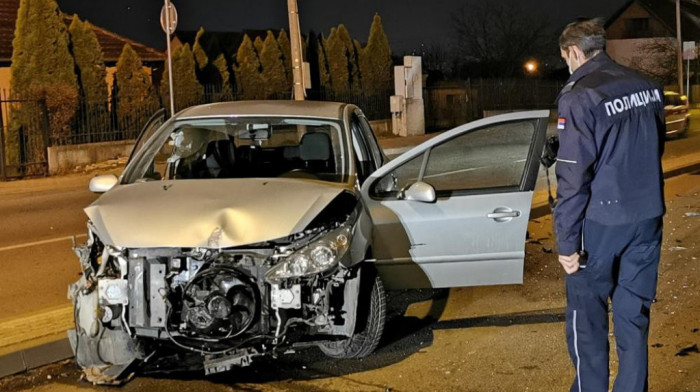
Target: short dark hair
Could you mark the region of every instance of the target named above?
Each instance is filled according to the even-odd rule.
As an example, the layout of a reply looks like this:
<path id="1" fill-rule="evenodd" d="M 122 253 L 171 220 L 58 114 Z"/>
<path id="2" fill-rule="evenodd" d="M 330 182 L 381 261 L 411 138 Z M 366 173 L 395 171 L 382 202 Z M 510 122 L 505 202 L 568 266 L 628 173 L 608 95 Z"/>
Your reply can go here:
<path id="1" fill-rule="evenodd" d="M 604 20 L 601 18 L 581 18 L 567 25 L 561 34 L 559 40 L 559 45 L 562 50 L 566 50 L 569 46 L 578 46 L 586 57 L 588 58 L 597 51 L 605 49 L 606 39 L 606 32 L 604 26 Z"/>

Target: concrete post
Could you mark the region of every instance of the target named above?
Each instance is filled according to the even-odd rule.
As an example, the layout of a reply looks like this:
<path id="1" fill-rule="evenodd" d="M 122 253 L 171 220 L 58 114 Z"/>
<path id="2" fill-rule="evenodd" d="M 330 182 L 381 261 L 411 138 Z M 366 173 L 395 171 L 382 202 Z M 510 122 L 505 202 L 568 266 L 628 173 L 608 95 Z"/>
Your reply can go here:
<path id="1" fill-rule="evenodd" d="M 425 134 L 424 103 L 423 97 L 422 70 L 421 57 L 417 56 L 404 56 L 404 66 L 396 66 L 394 70 L 395 78 L 395 95 L 391 97 L 392 127 L 393 133 L 400 136 L 412 136 Z"/>
<path id="2" fill-rule="evenodd" d="M 299 23 L 299 18 L 297 2 L 296 0 L 288 0 L 289 24 L 290 37 L 292 61 L 293 83 L 293 90 L 294 100 L 305 100 L 304 72 L 304 67 L 301 48 L 302 47 Z"/>

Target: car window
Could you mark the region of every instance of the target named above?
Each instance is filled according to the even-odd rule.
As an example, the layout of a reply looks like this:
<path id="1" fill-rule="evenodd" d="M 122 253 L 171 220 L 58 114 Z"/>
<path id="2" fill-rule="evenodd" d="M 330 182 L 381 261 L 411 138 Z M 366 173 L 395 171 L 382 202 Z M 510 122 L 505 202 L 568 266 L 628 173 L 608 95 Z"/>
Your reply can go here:
<path id="1" fill-rule="evenodd" d="M 386 197 L 397 194 L 397 192 L 418 181 L 419 176 L 424 159 L 425 154 L 422 154 L 414 158 L 413 158 L 397 168 L 389 174 L 385 176 L 375 184 L 372 190 L 373 196 Z"/>
<path id="2" fill-rule="evenodd" d="M 132 166 L 127 168 L 125 184 L 143 179 L 147 180 L 158 179 L 181 180 L 190 179 L 271 177 L 297 178 L 339 182 L 346 182 L 348 177 L 348 151 L 340 122 L 335 121 L 311 119 L 270 117 L 260 118 L 227 118 L 184 119 L 170 122 L 161 129 Z"/>
<path id="3" fill-rule="evenodd" d="M 500 124 L 478 130 L 460 136 L 435 147 L 431 149 L 423 180 L 439 191 L 471 190 L 476 189 L 519 186 L 524 172 L 531 143 L 535 129 L 535 123 L 531 121 Z"/>
<path id="4" fill-rule="evenodd" d="M 469 191 L 496 188 L 519 187 L 523 179 L 529 153 L 536 127 L 536 120 L 525 120 L 498 124 L 474 130 L 438 144 L 427 151 L 428 159 L 423 174 L 421 172 L 423 154 L 399 167 L 394 173 L 397 177 L 396 186 L 388 189 L 386 185 L 391 183 L 387 176 L 378 182 L 373 193 L 377 196 L 387 196 L 393 191 L 397 191 L 419 180 L 432 185 L 437 192 Z"/>
<path id="5" fill-rule="evenodd" d="M 683 105 L 683 104 L 679 95 L 673 94 L 667 94 L 669 95 L 664 95 L 665 106 L 676 106 Z"/>
<path id="6" fill-rule="evenodd" d="M 359 120 L 362 131 L 368 144 L 369 149 L 373 159 L 376 165 L 375 169 L 383 165 L 383 157 L 381 153 L 381 148 L 378 143 L 375 135 L 368 120 L 364 116 L 359 116 Z"/>
<path id="7" fill-rule="evenodd" d="M 369 141 L 367 138 L 360 121 L 360 117 L 355 114 L 352 114 L 350 123 L 353 139 L 353 143 L 355 147 L 357 160 L 357 168 L 358 180 L 362 183 L 371 173 L 375 171 L 377 167 L 375 159 L 372 152 L 372 148 L 368 145 Z"/>
<path id="8" fill-rule="evenodd" d="M 357 158 L 362 161 L 370 160 L 370 154 L 363 134 L 361 128 L 358 117 L 354 115 L 352 115 L 350 124 L 353 138 L 353 143 L 355 147 L 357 154 Z"/>
<path id="9" fill-rule="evenodd" d="M 130 162 L 134 157 L 154 134 L 165 121 L 165 109 L 160 109 L 156 111 L 146 123 L 140 133 L 129 158 Z"/>

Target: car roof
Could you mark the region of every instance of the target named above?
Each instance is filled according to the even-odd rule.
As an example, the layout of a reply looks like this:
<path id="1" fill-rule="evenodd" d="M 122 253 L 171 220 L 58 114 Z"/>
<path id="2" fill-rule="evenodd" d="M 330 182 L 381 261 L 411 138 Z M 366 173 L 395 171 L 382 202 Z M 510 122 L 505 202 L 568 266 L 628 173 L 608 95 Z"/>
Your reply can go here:
<path id="1" fill-rule="evenodd" d="M 208 117 L 251 116 L 278 116 L 301 117 L 319 118 L 339 120 L 343 120 L 343 112 L 347 104 L 335 102 L 303 101 L 283 100 L 262 100 L 258 101 L 238 101 L 207 104 L 194 106 L 183 110 L 176 115 L 176 119 L 186 119 Z"/>

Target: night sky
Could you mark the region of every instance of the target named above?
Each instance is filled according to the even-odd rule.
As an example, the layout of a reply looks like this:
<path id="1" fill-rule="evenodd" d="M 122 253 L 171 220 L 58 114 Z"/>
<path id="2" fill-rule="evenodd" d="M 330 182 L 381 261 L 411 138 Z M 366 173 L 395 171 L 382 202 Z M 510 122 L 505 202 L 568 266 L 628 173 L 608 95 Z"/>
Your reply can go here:
<path id="1" fill-rule="evenodd" d="M 331 27 L 344 23 L 354 37 L 365 42 L 373 16 L 376 11 L 382 16 L 384 26 L 395 54 L 408 53 L 425 45 L 451 37 L 450 14 L 469 2 L 454 0 L 353 0 L 344 2 L 332 0 L 298 0 L 302 33 L 306 33 L 310 30 L 327 35 Z M 240 31 L 244 29 L 279 29 L 288 27 L 286 0 L 172 0 L 178 10 L 179 18 L 178 30 L 197 30 L 201 25 L 208 31 Z M 158 19 L 163 0 L 57 0 L 61 10 L 70 14 L 77 13 L 81 18 L 119 34 L 159 49 L 165 48 L 165 37 L 161 30 Z M 521 0 L 519 4 L 534 14 L 546 14 L 551 22 L 552 34 L 557 34 L 566 23 L 579 16 L 609 16 L 624 4 L 627 0 Z"/>

